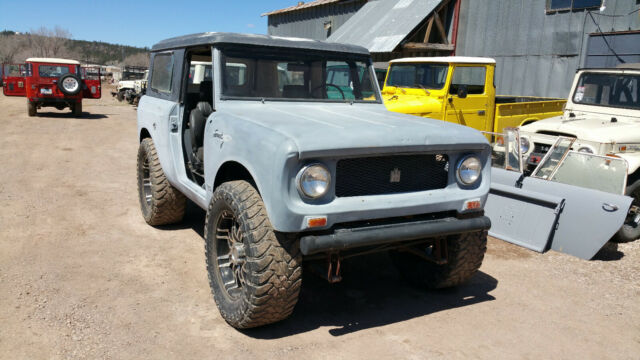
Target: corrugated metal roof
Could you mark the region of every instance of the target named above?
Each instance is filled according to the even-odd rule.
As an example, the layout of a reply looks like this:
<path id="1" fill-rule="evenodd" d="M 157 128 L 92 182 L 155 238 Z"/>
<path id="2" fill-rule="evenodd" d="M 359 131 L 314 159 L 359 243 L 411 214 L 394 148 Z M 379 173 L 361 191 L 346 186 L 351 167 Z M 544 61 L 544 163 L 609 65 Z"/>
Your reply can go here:
<path id="1" fill-rule="evenodd" d="M 440 4 L 441 0 L 374 0 L 367 3 L 361 9 L 326 40 L 333 42 L 355 44 L 366 47 L 371 53 L 392 52 L 403 39 L 413 30 Z"/>
<path id="2" fill-rule="evenodd" d="M 338 2 L 343 0 L 318 0 L 289 7 L 282 9 L 269 12 L 261 14 L 261 16 L 265 16 L 285 13 L 293 11 L 301 10 L 302 9 L 314 7 Z"/>

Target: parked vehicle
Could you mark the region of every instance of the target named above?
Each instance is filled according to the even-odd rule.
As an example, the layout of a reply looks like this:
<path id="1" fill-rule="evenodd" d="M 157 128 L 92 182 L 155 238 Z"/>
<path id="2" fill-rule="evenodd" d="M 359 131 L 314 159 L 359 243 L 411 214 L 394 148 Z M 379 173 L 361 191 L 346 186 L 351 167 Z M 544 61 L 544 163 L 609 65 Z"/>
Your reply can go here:
<path id="1" fill-rule="evenodd" d="M 131 104 L 137 103 L 139 99 L 145 92 L 147 83 L 149 70 L 144 70 L 141 72 L 134 72 L 130 71 L 123 71 L 123 80 L 119 81 L 116 87 L 116 91 L 111 93 L 114 96 L 120 101 L 126 101 Z"/>
<path id="2" fill-rule="evenodd" d="M 96 67 L 81 67 L 79 62 L 74 60 L 51 58 L 28 58 L 25 64 L 3 64 L 3 92 L 5 96 L 27 96 L 28 116 L 35 116 L 39 108 L 46 107 L 54 107 L 60 110 L 69 107 L 76 117 L 82 114 L 82 98 L 99 99 L 101 95 L 100 69 Z"/>
<path id="3" fill-rule="evenodd" d="M 138 106 L 138 188 L 142 215 L 149 225 L 163 225 L 182 221 L 187 198 L 207 211 L 204 232 L 207 269 L 214 298 L 223 318 L 235 328 L 249 328 L 278 321 L 290 316 L 297 301 L 302 279 L 302 262 L 308 262 L 320 267 L 330 283 L 341 280 L 341 259 L 378 251 L 390 251 L 394 263 L 406 278 L 423 287 L 440 288 L 462 284 L 480 268 L 486 248 L 486 230 L 491 226 L 482 211 L 490 185 L 490 147 L 485 137 L 473 129 L 427 119 L 417 122 L 414 117 L 386 111 L 378 90 L 369 51 L 362 47 L 310 40 L 223 33 L 205 33 L 172 38 L 154 45 L 151 51 L 150 83 Z M 328 66 L 349 67 L 350 93 L 336 99 L 329 93 L 339 85 L 327 81 Z M 212 78 L 193 83 L 190 70 L 195 62 L 212 63 Z M 367 98 L 366 89 L 375 89 Z"/>
<path id="4" fill-rule="evenodd" d="M 565 110 L 562 115 L 532 124 L 520 128 L 524 145 L 524 155 L 530 171 L 538 165 L 558 136 L 575 138 L 572 149 L 589 154 L 614 156 L 626 160 L 628 167 L 628 175 L 626 183 L 626 194 L 634 198 L 634 205 L 640 207 L 640 66 L 625 65 L 630 68 L 606 69 L 584 69 L 577 72 Z M 617 236 L 618 241 L 631 241 L 640 237 L 640 215 L 631 212 Z"/>
<path id="5" fill-rule="evenodd" d="M 527 124 L 542 119 L 562 114 L 562 110 L 566 101 L 562 99 L 515 96 L 497 96 L 494 83 L 495 60 L 490 58 L 452 56 L 448 57 L 409 58 L 391 60 L 385 84 L 382 92 L 385 104 L 390 111 L 443 120 L 471 127 L 481 131 L 502 132 L 504 128 Z"/>

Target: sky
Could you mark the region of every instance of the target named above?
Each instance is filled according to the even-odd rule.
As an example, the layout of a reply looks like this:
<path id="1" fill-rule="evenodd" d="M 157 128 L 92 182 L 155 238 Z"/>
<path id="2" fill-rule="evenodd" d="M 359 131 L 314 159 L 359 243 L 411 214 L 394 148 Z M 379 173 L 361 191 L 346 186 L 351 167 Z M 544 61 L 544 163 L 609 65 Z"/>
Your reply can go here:
<path id="1" fill-rule="evenodd" d="M 166 0 L 105 0 L 101 1 L 91 0 L 34 0 L 28 1 L 0 0 L 0 31 L 5 29 L 21 32 L 27 32 L 44 26 L 48 28 L 59 26 L 69 31 L 74 39 L 104 42 L 142 47 L 149 47 L 161 40 L 176 36 L 194 33 L 212 31 L 267 34 L 267 16 L 261 18 L 260 14 L 298 4 L 298 0 Z"/>

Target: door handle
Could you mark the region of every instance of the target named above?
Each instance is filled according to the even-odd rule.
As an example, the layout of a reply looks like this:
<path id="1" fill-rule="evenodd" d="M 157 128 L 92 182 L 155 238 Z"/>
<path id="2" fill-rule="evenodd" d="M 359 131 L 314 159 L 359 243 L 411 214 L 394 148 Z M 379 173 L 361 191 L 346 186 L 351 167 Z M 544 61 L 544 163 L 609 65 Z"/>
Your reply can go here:
<path id="1" fill-rule="evenodd" d="M 484 116 L 485 114 L 485 110 L 478 110 L 477 114 L 480 116 Z"/>
<path id="2" fill-rule="evenodd" d="M 609 203 L 603 203 L 602 206 L 603 209 L 608 212 L 614 212 L 618 210 L 619 208 L 617 205 Z"/>

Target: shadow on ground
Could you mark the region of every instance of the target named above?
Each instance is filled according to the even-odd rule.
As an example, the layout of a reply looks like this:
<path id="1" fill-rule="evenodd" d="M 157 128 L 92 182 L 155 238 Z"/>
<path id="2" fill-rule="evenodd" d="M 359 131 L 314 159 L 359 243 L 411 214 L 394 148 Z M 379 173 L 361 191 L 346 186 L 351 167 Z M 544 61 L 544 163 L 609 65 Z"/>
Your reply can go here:
<path id="1" fill-rule="evenodd" d="M 76 116 L 70 112 L 66 113 L 54 112 L 38 112 L 37 115 L 38 117 L 55 118 L 73 118 L 89 120 L 95 120 L 107 118 L 109 114 L 98 114 L 83 112 L 81 116 Z"/>
<path id="2" fill-rule="evenodd" d="M 489 293 L 497 287 L 498 281 L 487 273 L 479 272 L 466 284 L 453 289 L 431 291 L 413 287 L 404 281 L 395 269 L 386 253 L 380 253 L 371 255 L 353 258 L 343 262 L 343 282 L 331 284 L 305 268 L 301 295 L 293 315 L 285 321 L 264 327 L 241 331 L 248 336 L 261 339 L 276 339 L 310 331 L 325 326 L 332 327 L 328 332 L 334 336 L 339 336 L 363 330 L 400 322 L 445 310 L 467 306 L 496 299 Z M 168 230 L 191 228 L 202 237 L 204 225 L 205 212 L 189 201 L 185 220 L 180 224 L 162 228 Z"/>
<path id="3" fill-rule="evenodd" d="M 618 250 L 618 244 L 609 240 L 598 252 L 593 258 L 592 260 L 609 261 L 616 261 L 621 259 L 624 257 L 624 253 Z"/>

